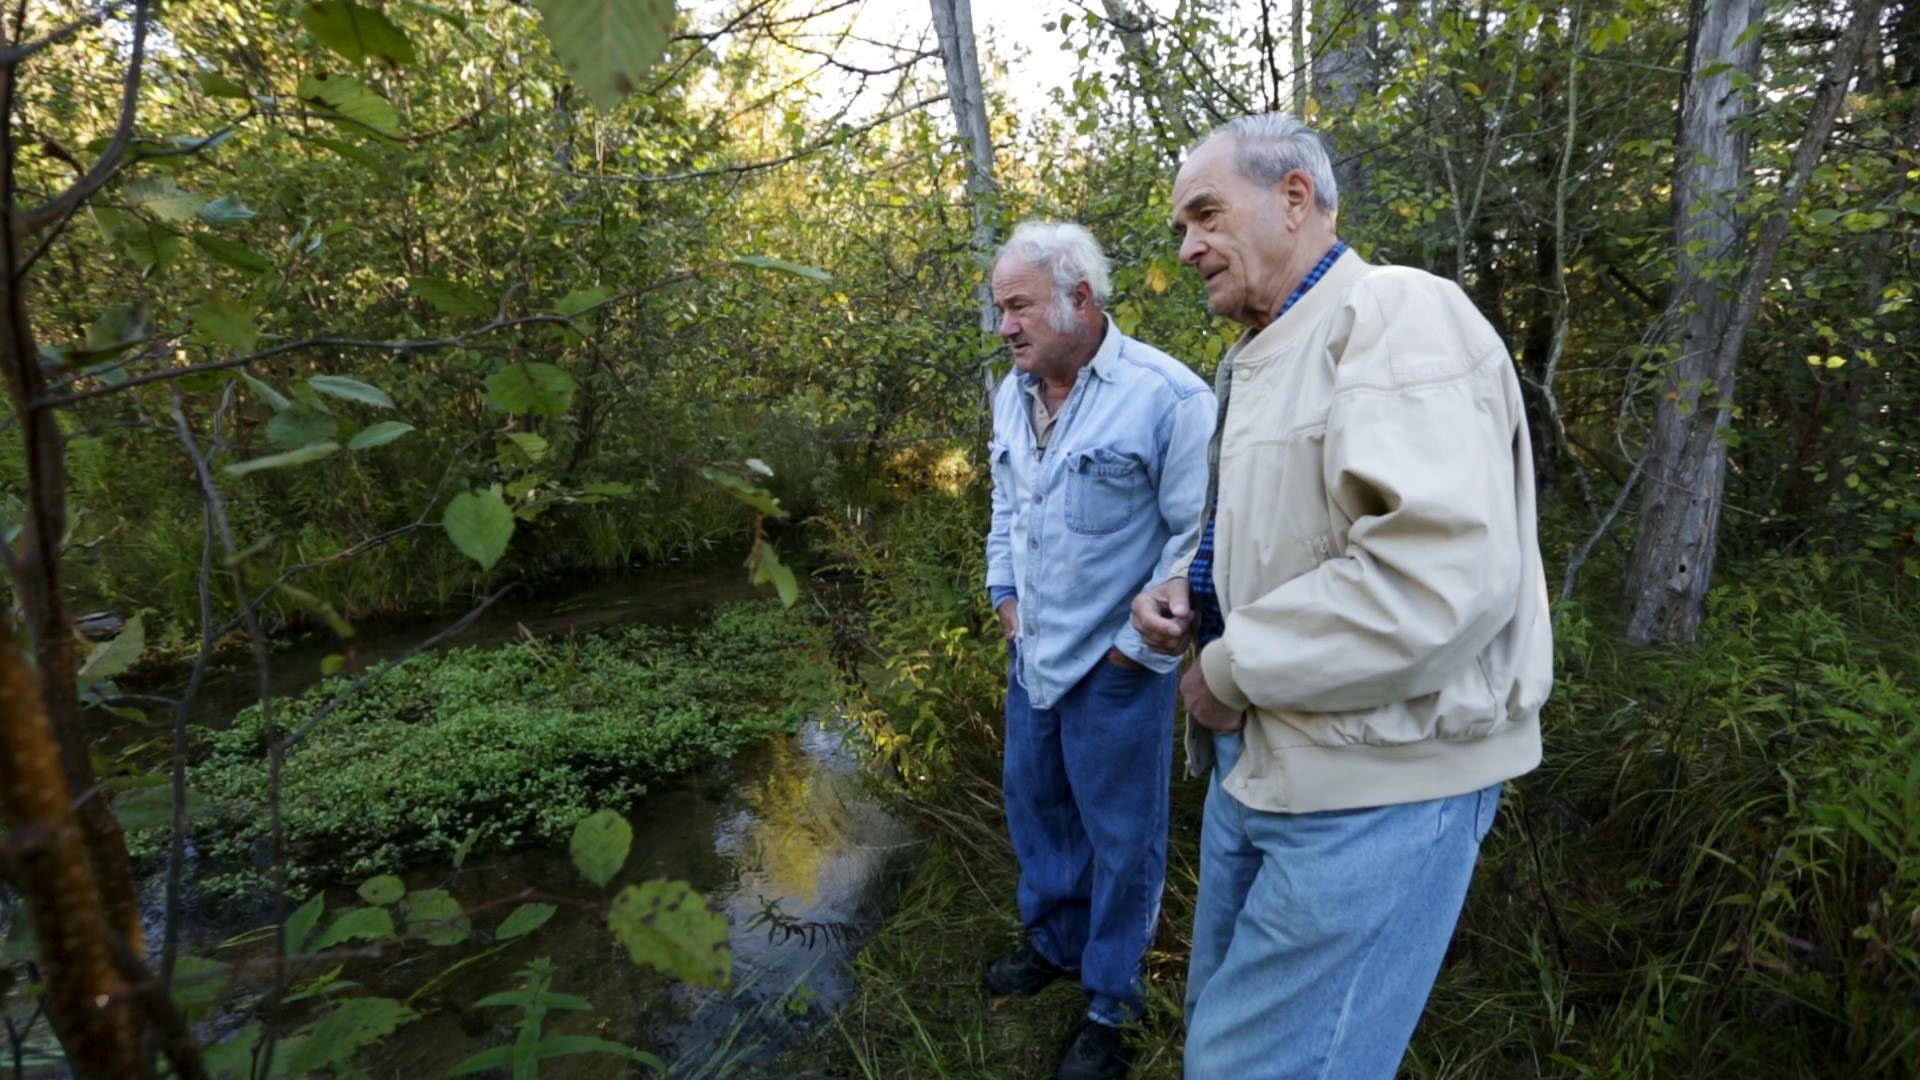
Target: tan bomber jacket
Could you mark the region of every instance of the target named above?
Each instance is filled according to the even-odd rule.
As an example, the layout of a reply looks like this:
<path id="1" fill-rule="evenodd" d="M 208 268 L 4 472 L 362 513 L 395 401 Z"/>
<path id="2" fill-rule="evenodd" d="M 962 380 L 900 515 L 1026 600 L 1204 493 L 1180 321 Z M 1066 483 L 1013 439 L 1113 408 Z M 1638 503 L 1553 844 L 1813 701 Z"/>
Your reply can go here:
<path id="1" fill-rule="evenodd" d="M 1226 628 L 1198 657 L 1209 688 L 1226 706 L 1245 711 L 1244 751 L 1222 786 L 1245 806 L 1277 812 L 1310 812 L 1386 805 L 1462 794 L 1526 773 L 1542 759 L 1539 713 L 1551 686 L 1551 628 L 1537 530 L 1533 467 L 1518 379 L 1500 338 L 1456 284 L 1416 269 L 1370 265 L 1349 250 L 1283 317 L 1237 344 L 1221 365 L 1220 387 L 1231 396 L 1218 441 L 1214 577 Z M 1202 776 L 1213 767 L 1212 740 L 1188 722 L 1189 769 Z"/>

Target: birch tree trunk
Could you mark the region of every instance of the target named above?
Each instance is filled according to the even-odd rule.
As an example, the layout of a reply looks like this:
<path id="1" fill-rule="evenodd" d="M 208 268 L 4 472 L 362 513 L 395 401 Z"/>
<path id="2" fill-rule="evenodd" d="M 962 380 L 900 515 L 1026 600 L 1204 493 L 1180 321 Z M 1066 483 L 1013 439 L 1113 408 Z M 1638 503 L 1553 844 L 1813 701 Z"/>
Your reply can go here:
<path id="1" fill-rule="evenodd" d="M 1691 640 L 1697 635 L 1714 563 L 1727 469 L 1726 430 L 1730 422 L 1743 337 L 1754 318 L 1793 211 L 1834 126 L 1869 32 L 1876 23 L 1882 0 L 1867 0 L 1856 7 L 1816 93 L 1808 124 L 1780 190 L 1733 290 L 1726 289 L 1728 262 L 1741 260 L 1748 228 L 1735 211 L 1748 172 L 1750 96 L 1733 88 L 1734 72 L 1757 75 L 1765 0 L 1695 0 L 1689 81 L 1684 96 L 1675 181 L 1676 279 L 1668 314 L 1681 328 L 1678 354 L 1658 405 L 1648 453 L 1640 522 L 1626 585 L 1627 633 L 1634 641 Z"/>
<path id="2" fill-rule="evenodd" d="M 993 333 L 997 324 L 988 276 L 996 238 L 995 226 L 997 195 L 993 154 L 969 0 L 932 0 L 933 16 L 943 59 L 950 104 L 959 134 L 968 151 L 967 187 L 972 223 L 970 244 L 981 272 L 975 290 L 979 313 L 979 328 L 985 333 Z M 993 387 L 991 367 L 983 358 L 980 367 L 983 389 L 983 404 L 990 404 Z"/>

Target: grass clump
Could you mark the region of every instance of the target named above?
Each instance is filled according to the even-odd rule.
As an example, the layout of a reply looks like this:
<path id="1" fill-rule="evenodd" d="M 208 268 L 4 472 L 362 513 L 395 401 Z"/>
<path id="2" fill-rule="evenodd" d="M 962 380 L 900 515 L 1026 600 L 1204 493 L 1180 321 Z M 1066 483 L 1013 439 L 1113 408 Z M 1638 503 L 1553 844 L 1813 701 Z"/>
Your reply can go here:
<path id="1" fill-rule="evenodd" d="M 1920 588 L 1882 566 L 1809 557 L 1725 566 L 1698 644 L 1640 649 L 1577 603 L 1558 610 L 1557 689 L 1545 715 L 1546 762 L 1507 788 L 1499 822 L 1487 842 L 1451 952 L 1401 1071 L 1408 1078 L 1755 1076 L 1912 1076 L 1920 1044 Z M 977 984 L 985 960 L 1018 940 L 1014 859 L 1006 843 L 998 789 L 997 686 L 1005 666 L 991 614 L 953 557 L 891 567 L 941 531 L 916 507 L 901 531 L 885 525 L 863 546 L 841 545 L 869 576 L 864 633 L 883 662 L 868 691 L 877 731 L 894 739 L 908 795 L 932 841 L 895 914 L 859 956 L 857 996 L 828 1029 L 785 1063 L 793 1076 L 1043 1076 L 1085 1004 L 1076 987 L 989 1006 Z M 1162 925 L 1149 961 L 1150 1013 L 1137 1033 L 1139 1079 L 1180 1076 L 1181 999 L 1189 950 L 1203 784 L 1176 780 Z"/>
<path id="2" fill-rule="evenodd" d="M 418 659 L 362 688 L 287 753 L 281 781 L 285 830 L 297 879 L 357 879 L 423 860 L 441 859 L 470 836 L 476 853 L 564 841 L 574 823 L 597 808 L 627 806 L 659 781 L 726 757 L 770 733 L 790 731 L 827 693 L 821 634 L 805 618 L 768 602 L 727 606 L 698 631 L 639 627 L 559 640 L 451 651 Z M 268 844 L 268 753 L 258 706 L 243 711 L 228 729 L 203 734 L 204 757 L 190 772 L 190 784 L 208 806 L 192 827 L 201 851 L 220 866 L 252 866 Z M 282 732 L 295 729 L 347 685 L 336 677 L 275 706 L 274 724 Z M 145 847 L 157 851 L 161 838 L 144 835 Z M 251 874 L 228 880 L 239 888 Z"/>

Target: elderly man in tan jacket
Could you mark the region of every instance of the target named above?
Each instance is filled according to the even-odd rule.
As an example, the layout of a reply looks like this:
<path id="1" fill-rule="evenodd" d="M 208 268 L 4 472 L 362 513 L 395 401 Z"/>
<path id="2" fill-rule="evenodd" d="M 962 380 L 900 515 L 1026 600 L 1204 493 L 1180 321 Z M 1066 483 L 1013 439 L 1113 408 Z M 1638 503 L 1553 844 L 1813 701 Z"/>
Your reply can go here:
<path id="1" fill-rule="evenodd" d="M 1192 152 L 1175 179 L 1173 221 L 1184 261 L 1204 276 L 1210 309 L 1248 327 L 1215 378 L 1221 417 L 1214 438 L 1214 488 L 1198 555 L 1134 601 L 1133 621 L 1146 642 L 1168 653 L 1199 647 L 1182 681 L 1192 771 L 1210 774 L 1189 982 L 1186 1074 L 1195 1080 L 1311 1077 L 1388 1080 L 1395 1074 L 1450 940 L 1502 783 L 1534 768 L 1542 756 L 1538 714 L 1551 686 L 1551 631 L 1537 537 L 1533 471 L 1518 381 L 1501 339 L 1454 283 L 1413 269 L 1368 264 L 1335 235 L 1336 183 L 1319 137 L 1294 118 L 1271 113 L 1225 124 Z"/>

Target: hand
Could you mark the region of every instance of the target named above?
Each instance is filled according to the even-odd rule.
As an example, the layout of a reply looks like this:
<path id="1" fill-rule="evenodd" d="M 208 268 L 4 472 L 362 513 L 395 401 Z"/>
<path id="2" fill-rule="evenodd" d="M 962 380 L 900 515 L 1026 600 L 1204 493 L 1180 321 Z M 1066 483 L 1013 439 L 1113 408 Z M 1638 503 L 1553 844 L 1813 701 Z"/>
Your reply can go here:
<path id="1" fill-rule="evenodd" d="M 1120 668 L 1131 671 L 1143 669 L 1144 665 L 1129 656 L 1117 647 L 1110 647 L 1106 654 L 1106 661 Z"/>
<path id="2" fill-rule="evenodd" d="M 1241 730 L 1245 719 L 1241 712 L 1229 710 L 1217 700 L 1207 685 L 1200 664 L 1196 662 L 1188 666 L 1180 681 L 1180 692 L 1189 716 L 1201 726 L 1216 732 L 1231 733 Z"/>
<path id="3" fill-rule="evenodd" d="M 1015 639 L 1019 636 L 1020 628 L 1017 597 L 1010 597 L 997 608 L 997 614 L 999 618 L 1004 638 L 1010 641 Z"/>
<path id="4" fill-rule="evenodd" d="M 1171 578 L 1140 593 L 1131 604 L 1132 625 L 1149 647 L 1164 653 L 1177 655 L 1185 650 L 1191 639 L 1193 627 L 1189 582 L 1185 577 Z"/>

